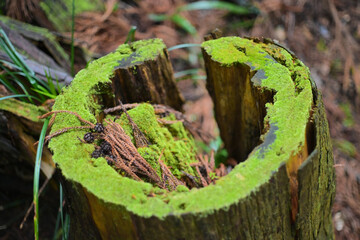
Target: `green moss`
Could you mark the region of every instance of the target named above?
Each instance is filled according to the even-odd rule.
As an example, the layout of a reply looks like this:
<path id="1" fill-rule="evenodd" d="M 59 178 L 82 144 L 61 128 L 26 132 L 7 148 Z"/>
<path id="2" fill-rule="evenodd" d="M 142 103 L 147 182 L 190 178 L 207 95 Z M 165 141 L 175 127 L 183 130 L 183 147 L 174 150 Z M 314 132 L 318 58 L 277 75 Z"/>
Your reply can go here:
<path id="1" fill-rule="evenodd" d="M 158 162 L 161 152 L 164 152 L 161 159 L 168 167 L 169 165 L 171 172 L 178 178 L 182 177 L 181 171 L 184 171 L 193 175 L 197 175 L 194 169 L 189 166 L 190 163 L 197 162 L 196 157 L 196 152 L 197 152 L 193 138 L 189 136 L 181 122 L 179 122 L 162 126 L 158 122 L 153 107 L 149 104 L 142 104 L 128 112 L 131 117 L 150 143 L 148 147 L 139 148 L 138 151 L 145 160 L 152 165 L 153 168 L 157 170 L 159 176 L 161 177 L 161 171 Z M 123 128 L 130 137 L 135 146 L 135 142 L 131 125 L 130 125 L 127 117 L 124 113 L 117 121 Z M 172 116 L 168 118 L 175 120 L 175 116 Z"/>
<path id="2" fill-rule="evenodd" d="M 165 45 L 161 40 L 157 39 L 148 39 L 150 40 L 142 41 L 138 41 L 130 44 L 123 44 L 118 47 L 116 51 L 122 54 L 126 55 L 127 56 L 119 60 L 119 65 L 116 67 L 120 68 L 124 67 L 128 68 L 129 67 L 133 67 L 133 70 L 136 71 L 136 65 L 142 62 L 147 60 L 154 59 L 159 53 L 159 49 L 163 49 L 167 47 Z M 149 44 L 151 44 L 151 47 L 149 47 Z"/>
<path id="3" fill-rule="evenodd" d="M 38 118 L 38 117 L 46 113 L 47 111 L 41 106 L 36 106 L 36 105 L 20 101 L 16 99 L 12 98 L 0 101 L 0 110 L 4 110 L 12 113 L 20 117 L 22 117 L 34 122 L 39 122 L 44 121 Z"/>
<path id="4" fill-rule="evenodd" d="M 249 40 L 234 37 L 208 41 L 203 44 L 203 49 L 217 61 L 227 66 L 235 64 L 249 64 L 253 70 L 264 71 L 265 78 L 260 79 L 259 83 L 261 87 L 269 89 L 274 92 L 274 104 L 267 103 L 267 116 L 270 126 L 270 131 L 266 134 L 265 139 L 271 134 L 276 136 L 275 140 L 267 146 L 261 145 L 251 153 L 245 162 L 236 166 L 228 175 L 218 180 L 216 185 L 212 185 L 205 188 L 188 191 L 175 191 L 158 195 L 154 197 L 147 197 L 149 193 L 160 191 L 148 183 L 138 182 L 120 175 L 106 163 L 105 159 L 99 158 L 94 165 L 89 160 L 89 156 L 94 147 L 88 144 L 81 144 L 76 137 L 83 135 L 86 131 L 70 131 L 55 138 L 51 141 L 50 146 L 54 153 L 54 160 L 60 167 L 64 176 L 83 185 L 87 190 L 106 202 L 111 202 L 124 207 L 128 211 L 141 216 L 155 216 L 162 218 L 170 214 L 177 215 L 188 212 L 208 214 L 217 209 L 225 208 L 247 196 L 261 185 L 269 180 L 273 171 L 277 171 L 280 164 L 289 159 L 291 153 L 296 152 L 303 144 L 306 124 L 308 120 L 312 102 L 311 86 L 308 69 L 300 62 L 284 50 L 269 54 L 272 45 L 256 44 Z M 117 51 L 95 61 L 90 64 L 87 69 L 80 71 L 69 88 L 65 89 L 64 93 L 57 97 L 54 110 L 64 109 L 78 112 L 84 118 L 95 123 L 94 108 L 101 109 L 92 102 L 91 91 L 99 84 L 110 84 L 110 79 L 113 74 L 113 69 L 126 61 L 135 64 L 142 59 L 148 59 L 157 54 L 162 54 L 163 43 L 159 40 L 149 40 L 135 43 L 130 46 L 126 44 L 119 47 Z M 159 129 L 152 123 L 148 123 L 155 128 L 145 129 L 146 125 L 141 128 L 147 135 L 149 141 L 157 144 L 142 151 L 148 154 L 150 159 L 156 159 L 160 151 L 164 149 L 164 157 L 169 165 L 179 163 L 173 162 L 172 157 L 191 159 L 188 152 L 172 152 L 167 151 L 166 141 L 176 134 L 176 124 L 167 128 L 167 133 L 163 128 Z M 74 116 L 66 114 L 59 114 L 51 132 L 70 126 L 77 126 L 81 124 Z M 175 148 L 182 149 L 190 142 L 184 141 L 179 141 L 175 136 L 173 144 L 179 144 Z M 141 106 L 147 115 L 151 110 L 148 104 Z M 185 136 L 179 128 L 177 135 L 180 140 Z M 285 56 L 280 64 L 275 58 L 282 59 L 281 51 Z M 136 115 L 135 110 L 133 114 L 134 119 L 143 117 Z M 242 48 L 246 53 L 238 51 Z M 162 140 L 157 140 L 159 134 Z"/>

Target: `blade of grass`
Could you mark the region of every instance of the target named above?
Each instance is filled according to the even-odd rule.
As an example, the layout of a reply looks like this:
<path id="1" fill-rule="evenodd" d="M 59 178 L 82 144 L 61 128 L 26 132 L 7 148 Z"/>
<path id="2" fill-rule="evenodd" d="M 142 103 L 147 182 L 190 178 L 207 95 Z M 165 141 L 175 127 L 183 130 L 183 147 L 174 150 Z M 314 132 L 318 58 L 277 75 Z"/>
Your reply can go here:
<path id="1" fill-rule="evenodd" d="M 188 75 L 194 75 L 198 74 L 199 70 L 198 68 L 196 69 L 189 69 L 174 73 L 174 77 L 176 78 L 180 78 Z"/>
<path id="2" fill-rule="evenodd" d="M 40 99 L 34 96 L 23 94 L 17 94 L 15 95 L 11 95 L 3 97 L 0 98 L 0 102 L 2 100 L 13 98 L 23 98 L 21 97 L 33 98 L 39 101 L 41 101 Z"/>
<path id="3" fill-rule="evenodd" d="M 186 44 L 182 44 L 176 45 L 172 47 L 168 48 L 168 51 L 172 51 L 176 49 L 186 48 L 195 47 L 201 47 L 201 44 L 194 44 L 188 43 Z"/>
<path id="4" fill-rule="evenodd" d="M 170 17 L 168 15 L 164 14 L 149 14 L 148 17 L 150 20 L 157 22 L 161 22 L 166 20 Z"/>
<path id="5" fill-rule="evenodd" d="M 39 240 L 39 198 L 38 194 L 39 192 L 39 188 L 40 170 L 41 160 L 46 132 L 49 122 L 49 118 L 46 118 L 43 125 L 39 140 L 39 145 L 38 143 L 36 158 L 35 162 L 34 175 L 33 197 L 33 199 L 35 208 L 34 221 L 34 234 L 35 240 Z"/>
<path id="6" fill-rule="evenodd" d="M 16 65 L 20 68 L 22 73 L 24 73 L 26 77 L 30 83 L 33 87 L 37 88 L 38 85 L 42 85 L 46 88 L 48 87 L 45 82 L 44 82 L 37 78 L 33 70 L 27 66 L 27 65 L 21 56 L 16 50 L 8 38 L 5 32 L 1 27 L 0 29 L 0 45 L 14 63 Z"/>
<path id="7" fill-rule="evenodd" d="M 62 184 L 60 182 L 60 216 L 62 228 L 62 239 L 64 240 L 68 239 L 68 232 L 70 224 L 70 218 L 68 214 L 66 212 L 65 217 L 65 222 L 64 220 L 63 205 L 64 201 Z"/>
<path id="8" fill-rule="evenodd" d="M 59 236 L 61 233 L 61 231 L 59 231 L 60 219 L 60 209 L 59 209 L 56 220 L 55 229 L 54 231 L 53 240 L 57 240 Z"/>
<path id="9" fill-rule="evenodd" d="M 71 61 L 71 74 L 73 77 L 75 73 L 74 68 L 74 39 L 75 23 L 75 0 L 72 0 L 72 14 L 71 31 L 71 57 L 70 55 Z"/>
<path id="10" fill-rule="evenodd" d="M 178 9 L 178 11 L 182 11 L 203 10 L 218 10 L 216 9 L 222 10 L 226 10 L 232 13 L 237 14 L 249 14 L 254 12 L 254 10 L 252 10 L 252 8 L 241 6 L 234 4 L 226 2 L 220 1 L 198 1 L 196 2 L 190 3 L 183 6 Z"/>
<path id="11" fill-rule="evenodd" d="M 4 75 L 0 75 L 0 83 L 2 84 L 12 92 L 12 93 L 17 94 L 19 93 L 10 83 L 5 77 L 2 76 Z"/>
<path id="12" fill-rule="evenodd" d="M 23 69 L 23 71 L 29 79 L 31 83 L 32 84 L 36 84 L 36 78 L 35 80 L 32 76 L 36 75 L 35 74 L 26 64 L 20 55 L 19 55 L 14 47 L 8 38 L 6 34 L 2 28 L 0 30 L 0 34 L 3 36 L 0 38 L 0 42 L 2 47 L 7 54 L 16 65 Z"/>
<path id="13" fill-rule="evenodd" d="M 51 99 L 55 99 L 57 95 L 55 95 L 51 93 L 50 93 L 45 90 L 34 89 L 32 88 L 33 91 L 45 96 L 46 96 Z"/>
<path id="14" fill-rule="evenodd" d="M 65 224 L 64 229 L 63 233 L 64 231 L 63 237 L 64 235 L 63 239 L 66 240 L 68 239 L 69 232 L 70 222 L 70 218 L 69 214 L 66 213 L 65 218 Z"/>
<path id="15" fill-rule="evenodd" d="M 60 217 L 62 229 L 63 234 L 61 235 L 64 236 L 64 221 L 63 214 L 64 216 L 63 211 L 63 193 L 62 184 L 60 183 L 59 193 L 60 197 Z"/>
<path id="16" fill-rule="evenodd" d="M 49 87 L 50 93 L 54 95 L 57 95 L 57 93 L 55 85 L 52 80 L 52 78 L 50 74 L 50 70 L 48 70 L 48 73 L 45 69 L 44 73 L 45 71 L 45 76 L 47 80 L 47 83 Z"/>
<path id="17" fill-rule="evenodd" d="M 130 43 L 135 41 L 135 33 L 137 29 L 137 27 L 135 26 L 131 26 L 131 28 L 124 43 L 126 43 L 124 44 Z"/>
<path id="18" fill-rule="evenodd" d="M 175 14 L 170 17 L 170 20 L 183 29 L 187 32 L 191 34 L 192 35 L 196 35 L 197 33 L 197 31 L 195 27 L 185 18 L 178 14 Z"/>
<path id="19" fill-rule="evenodd" d="M 16 76 L 16 74 L 9 70 L 5 67 L 4 66 L 0 66 L 7 74 L 11 76 L 14 81 L 21 89 L 24 93 L 26 95 L 30 95 L 26 88 L 23 84 L 21 80 Z M 30 99 L 32 98 L 28 98 L 29 102 L 32 103 L 34 102 Z M 40 97 L 40 100 L 41 102 L 45 100 Z M 16 92 L 12 92 L 15 93 L 19 93 L 17 90 Z"/>

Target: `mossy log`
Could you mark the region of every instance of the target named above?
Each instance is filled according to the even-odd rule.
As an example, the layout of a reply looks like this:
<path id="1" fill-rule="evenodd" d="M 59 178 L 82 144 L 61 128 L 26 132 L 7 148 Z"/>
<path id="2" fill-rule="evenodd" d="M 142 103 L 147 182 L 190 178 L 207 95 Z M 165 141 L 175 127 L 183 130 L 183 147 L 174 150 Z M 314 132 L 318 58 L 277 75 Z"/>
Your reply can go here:
<path id="1" fill-rule="evenodd" d="M 66 196 L 67 208 L 71 216 L 70 239 L 334 239 L 331 218 L 331 210 L 335 188 L 332 150 L 325 113 L 321 97 L 306 66 L 289 51 L 269 40 L 247 39 L 229 37 L 204 42 L 202 46 L 206 67 L 208 87 L 215 104 L 215 116 L 230 157 L 240 162 L 230 173 L 212 185 L 198 189 L 176 191 L 160 194 L 159 189 L 149 183 L 139 182 L 123 176 L 110 167 L 104 158 L 91 159 L 94 146 L 82 143 L 77 139 L 87 131 L 81 130 L 69 131 L 52 139 L 49 146 L 54 153 L 53 157 L 58 167 Z M 117 82 L 119 65 L 131 61 L 137 63 L 131 69 L 141 69 L 149 61 L 155 62 L 162 56 L 167 57 L 164 43 L 155 39 L 121 45 L 115 52 L 93 62 L 85 69 L 79 72 L 72 83 L 56 100 L 53 110 L 67 110 L 77 112 L 85 120 L 95 123 L 105 108 L 112 107 L 118 97 L 123 100 L 118 88 L 123 88 L 129 91 L 136 91 Z M 71 114 L 59 113 L 52 128 L 52 132 L 68 127 L 80 126 L 81 122 Z M 126 73 L 136 80 L 141 71 L 130 71 L 126 67 Z M 144 92 L 139 98 L 143 101 L 153 101 L 153 97 L 144 100 L 141 96 L 155 96 Z M 155 102 L 169 104 L 164 97 Z M 145 82 L 156 80 L 150 74 Z M 143 88 L 147 91 L 157 91 L 157 88 Z M 164 77 L 165 81 L 173 81 L 173 77 Z M 130 101 L 140 101 L 133 97 Z"/>

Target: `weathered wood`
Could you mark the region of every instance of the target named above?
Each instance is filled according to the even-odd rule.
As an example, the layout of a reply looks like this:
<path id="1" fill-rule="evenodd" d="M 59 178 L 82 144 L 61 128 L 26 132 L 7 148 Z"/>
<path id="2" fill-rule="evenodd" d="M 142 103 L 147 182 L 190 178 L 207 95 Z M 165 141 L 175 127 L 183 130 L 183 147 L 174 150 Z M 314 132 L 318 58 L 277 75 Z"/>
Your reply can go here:
<path id="1" fill-rule="evenodd" d="M 35 142 L 38 141 L 43 122 L 37 118 L 47 111 L 42 107 L 38 107 L 32 104 L 25 103 L 14 99 L 8 99 L 0 101 L 0 123 L 1 127 L 0 148 L 0 162 L 3 163 L 10 161 L 26 161 L 33 165 L 35 164 L 36 150 Z M 47 178 L 50 178 L 54 172 L 55 166 L 52 160 L 52 155 L 46 146 L 43 150 L 43 155 L 41 165 L 41 170 Z M 4 95 L 0 95 L 1 98 Z"/>
<path id="2" fill-rule="evenodd" d="M 17 47 L 26 53 L 29 57 L 42 64 L 55 69 L 60 70 L 65 69 L 66 71 L 70 71 L 70 59 L 69 57 L 58 42 L 56 36 L 52 33 L 49 30 L 21 22 L 4 16 L 0 16 L 0 25 L 4 30 L 7 34 L 11 42 Z M 34 40 L 39 45 L 43 44 L 46 50 L 50 52 L 51 57 L 42 51 L 38 49 L 36 45 L 26 39 Z"/>
<path id="3" fill-rule="evenodd" d="M 133 52 L 126 58 L 119 61 L 119 65 L 115 68 L 115 74 L 112 79 L 116 102 L 121 99 L 125 103 L 142 102 L 161 103 L 172 107 L 177 110 L 181 110 L 184 100 L 176 86 L 171 63 L 169 59 L 168 53 L 166 48 L 163 48 L 155 58 L 147 59 L 141 62 L 137 62 L 140 53 L 136 51 L 138 46 L 135 45 L 131 48 Z"/>
<path id="4" fill-rule="evenodd" d="M 322 99 L 321 93 L 314 88 L 315 97 L 314 102 L 315 107 L 313 117 L 312 131 L 310 134 L 313 141 L 314 149 L 307 159 L 300 167 L 298 171 L 298 177 L 299 187 L 298 191 L 299 203 L 298 213 L 295 225 L 297 239 L 334 239 L 334 234 L 332 224 L 331 210 L 335 196 L 335 176 L 333 155 L 332 150 L 332 146 L 330 138 L 328 124 L 326 120 L 326 114 Z"/>
<path id="5" fill-rule="evenodd" d="M 34 26 L 11 19 L 4 16 L 0 16 L 0 26 L 6 33 L 9 39 L 30 69 L 32 69 L 39 78 L 47 83 L 47 76 L 51 76 L 54 80 L 55 86 L 57 83 L 67 85 L 72 81 L 72 78 L 68 72 L 70 71 L 69 57 L 58 42 L 54 34 L 53 34 L 46 29 Z M 1 48 L 0 50 L 0 59 L 13 63 L 7 55 Z M 50 56 L 38 47 L 43 45 L 50 54 Z M 15 72 L 18 70 L 9 65 L 8 68 Z"/>
<path id="6" fill-rule="evenodd" d="M 327 124 L 321 97 L 309 75 L 308 69 L 291 53 L 271 41 L 249 40 L 237 38 L 223 38 L 216 42 L 208 41 L 203 44 L 203 49 L 209 89 L 215 103 L 215 114 L 228 151 L 240 163 L 226 176 L 218 180 L 215 185 L 189 191 L 176 191 L 166 194 L 148 183 L 140 182 L 121 176 L 109 166 L 103 158 L 91 159 L 90 154 L 94 147 L 88 144 L 80 144 L 77 138 L 85 133 L 81 129 L 68 132 L 51 139 L 50 146 L 54 153 L 54 160 L 60 169 L 71 220 L 70 239 L 273 239 L 333 239 L 330 211 L 334 195 L 334 174 L 332 154 Z M 69 88 L 57 98 L 53 110 L 67 110 L 77 112 L 85 119 L 93 123 L 104 108 L 110 107 L 118 99 L 129 101 L 152 101 L 158 103 L 172 104 L 166 97 L 160 97 L 154 92 L 158 91 L 152 78 L 160 76 L 160 69 L 154 64 L 161 55 L 167 56 L 163 45 L 157 40 L 149 40 L 122 46 L 116 51 L 92 63 L 77 75 Z M 59 114 L 51 132 L 67 127 L 77 126 L 81 123 L 70 114 Z M 135 79 L 148 86 L 138 91 Z M 163 84 L 161 96 L 167 96 L 167 88 Z M 144 57 L 144 51 L 153 47 L 154 51 Z M 172 82 L 173 78 L 165 74 L 162 79 Z M 134 90 L 137 94 L 133 95 L 128 92 Z M 136 69 L 131 63 L 136 62 Z"/>

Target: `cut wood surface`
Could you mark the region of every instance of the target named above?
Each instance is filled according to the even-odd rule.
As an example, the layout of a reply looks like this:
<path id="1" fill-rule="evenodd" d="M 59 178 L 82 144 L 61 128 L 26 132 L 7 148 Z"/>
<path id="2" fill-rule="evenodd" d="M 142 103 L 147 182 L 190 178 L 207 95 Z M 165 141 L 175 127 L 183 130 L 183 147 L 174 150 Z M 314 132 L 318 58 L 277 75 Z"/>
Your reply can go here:
<path id="1" fill-rule="evenodd" d="M 326 118 L 321 96 L 311 78 L 307 67 L 289 51 L 270 40 L 250 39 L 229 37 L 205 41 L 202 46 L 209 90 L 215 104 L 215 116 L 219 126 L 221 136 L 230 155 L 239 163 L 229 174 L 206 187 L 188 190 L 180 188 L 171 192 L 165 192 L 150 184 L 124 177 L 109 166 L 104 158 L 91 159 L 91 153 L 94 149 L 94 145 L 82 143 L 77 139 L 87 131 L 81 130 L 69 131 L 52 139 L 49 146 L 54 153 L 54 160 L 57 164 L 66 194 L 67 207 L 71 216 L 70 239 L 334 239 L 331 218 L 331 209 L 335 187 L 332 151 Z M 95 124 L 106 108 L 113 107 L 119 99 L 128 103 L 144 101 L 167 104 L 179 109 L 182 102 L 175 85 L 165 46 L 160 39 L 152 39 L 121 45 L 115 52 L 93 62 L 85 69 L 79 72 L 72 83 L 56 100 L 53 110 L 65 110 L 77 112 L 82 118 Z M 80 126 L 81 122 L 71 114 L 59 113 L 52 128 L 52 132 L 68 127 Z M 156 86 L 159 76 L 161 85 Z"/>

